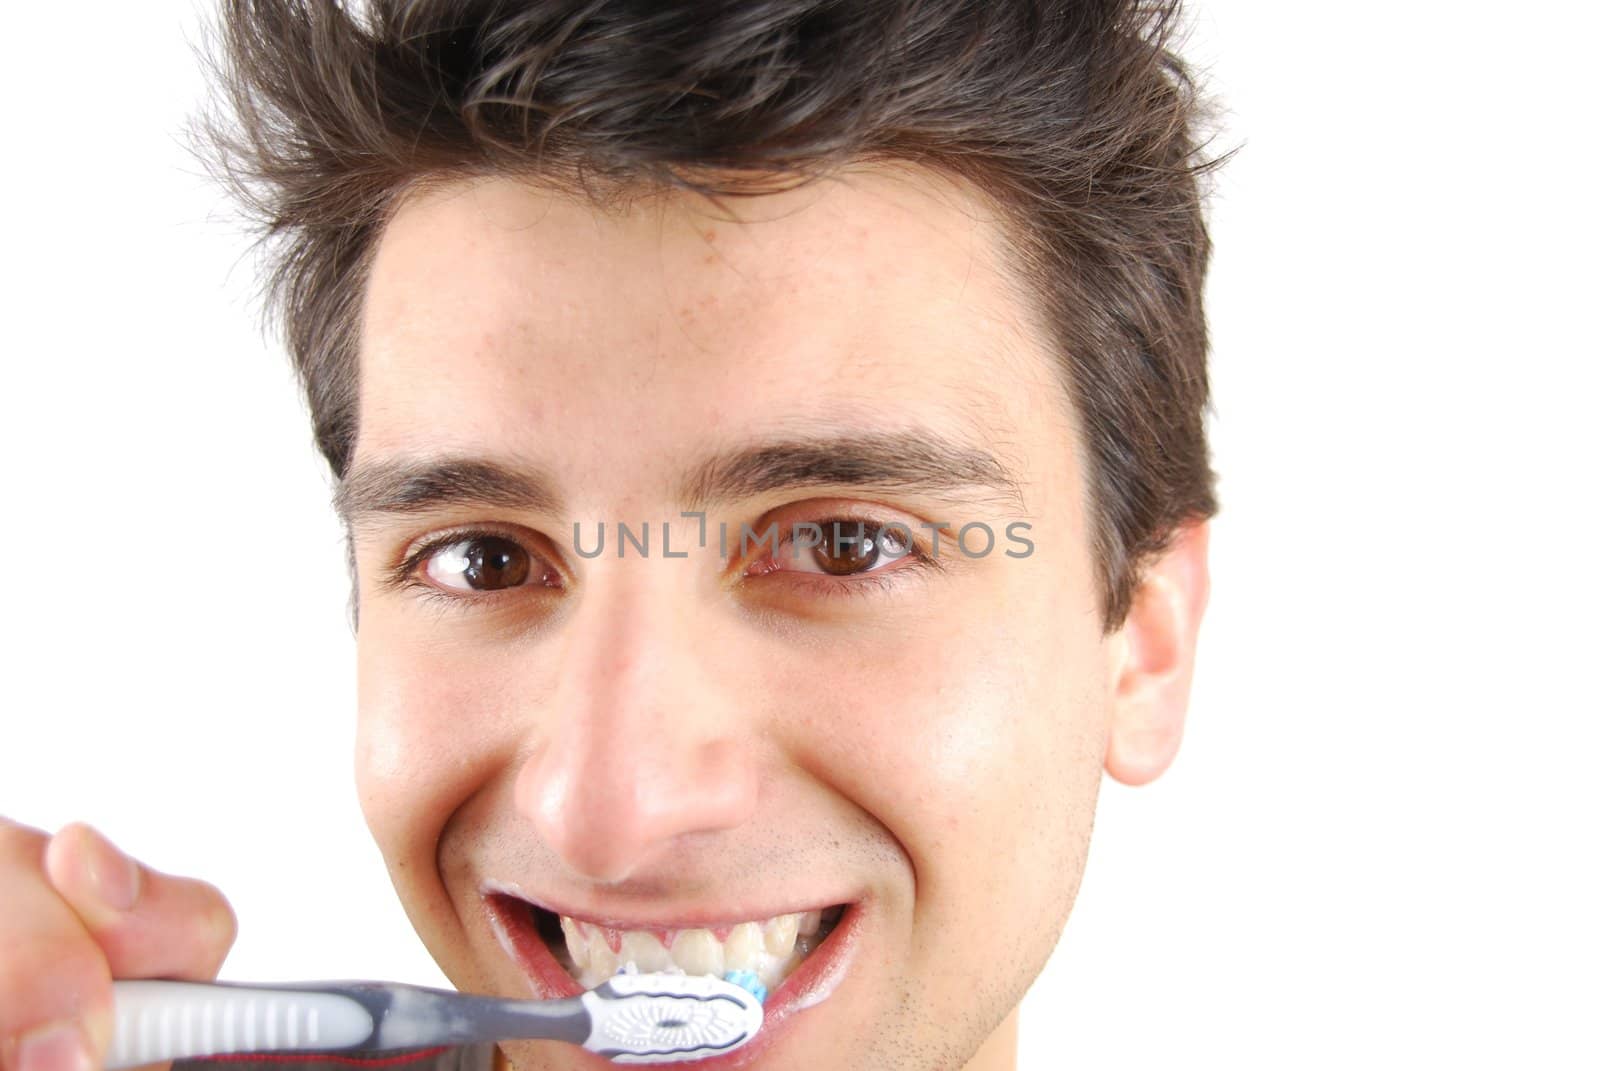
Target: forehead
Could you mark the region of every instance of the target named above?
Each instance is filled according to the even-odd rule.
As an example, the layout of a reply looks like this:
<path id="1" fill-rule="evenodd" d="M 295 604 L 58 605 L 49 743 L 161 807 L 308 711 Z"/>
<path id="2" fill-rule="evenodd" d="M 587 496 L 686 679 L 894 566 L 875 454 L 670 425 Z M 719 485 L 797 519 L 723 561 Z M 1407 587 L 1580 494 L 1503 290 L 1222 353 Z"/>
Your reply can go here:
<path id="1" fill-rule="evenodd" d="M 362 332 L 359 458 L 434 449 L 522 453 L 589 469 L 594 480 L 616 470 L 607 453 L 629 448 L 636 472 L 668 458 L 760 433 L 858 425 L 885 432 L 930 426 L 983 442 L 1037 418 L 1055 383 L 1004 270 L 1004 250 L 987 205 L 957 185 L 906 169 L 862 169 L 805 188 L 724 201 L 727 213 L 682 194 L 610 211 L 506 177 L 466 180 L 416 193 L 397 210 L 377 250 L 367 291 Z"/>

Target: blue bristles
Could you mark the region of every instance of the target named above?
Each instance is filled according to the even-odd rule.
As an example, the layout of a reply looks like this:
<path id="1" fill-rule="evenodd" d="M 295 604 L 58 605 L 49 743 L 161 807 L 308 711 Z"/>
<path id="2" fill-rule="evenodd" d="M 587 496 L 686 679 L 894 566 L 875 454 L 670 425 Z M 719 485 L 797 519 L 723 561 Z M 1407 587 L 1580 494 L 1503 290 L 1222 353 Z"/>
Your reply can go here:
<path id="1" fill-rule="evenodd" d="M 724 976 L 724 980 L 745 989 L 754 995 L 758 1001 L 764 1004 L 767 997 L 767 990 L 753 971 L 740 969 L 726 972 Z"/>

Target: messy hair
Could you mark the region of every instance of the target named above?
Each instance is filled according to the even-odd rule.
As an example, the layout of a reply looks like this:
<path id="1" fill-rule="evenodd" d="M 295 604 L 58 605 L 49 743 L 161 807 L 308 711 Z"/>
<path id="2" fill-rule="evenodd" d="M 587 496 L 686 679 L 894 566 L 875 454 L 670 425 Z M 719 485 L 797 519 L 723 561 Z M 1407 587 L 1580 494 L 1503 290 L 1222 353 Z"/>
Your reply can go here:
<path id="1" fill-rule="evenodd" d="M 374 0 L 358 9 L 339 0 L 225 0 L 207 58 L 219 95 L 194 123 L 202 153 L 259 229 L 267 311 L 281 329 L 312 417 L 316 445 L 339 483 L 345 478 L 358 435 L 358 322 L 369 268 L 385 222 L 405 192 L 421 184 L 480 174 L 519 175 L 607 206 L 627 197 L 683 190 L 707 197 L 756 196 L 871 161 L 916 164 L 962 181 L 994 205 L 1014 275 L 1055 363 L 1084 453 L 1102 628 L 1110 633 L 1125 621 L 1142 566 L 1182 528 L 1218 510 L 1203 421 L 1209 400 L 1202 291 L 1210 250 L 1201 194 L 1207 172 L 1223 159 L 1204 156 L 1210 109 L 1192 68 L 1176 54 L 1179 0 Z"/>

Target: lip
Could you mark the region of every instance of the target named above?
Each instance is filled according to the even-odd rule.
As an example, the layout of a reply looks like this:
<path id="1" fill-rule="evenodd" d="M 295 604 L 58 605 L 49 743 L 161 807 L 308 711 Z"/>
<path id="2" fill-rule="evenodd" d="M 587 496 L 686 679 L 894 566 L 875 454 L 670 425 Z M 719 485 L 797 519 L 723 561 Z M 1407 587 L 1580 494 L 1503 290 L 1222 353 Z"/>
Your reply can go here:
<path id="1" fill-rule="evenodd" d="M 864 898 L 850 901 L 834 901 L 830 906 L 843 903 L 846 909 L 833 930 L 765 1000 L 763 1026 L 754 1039 L 735 1052 L 694 1062 L 695 1071 L 745 1071 L 795 1029 L 795 1015 L 826 1000 L 845 978 L 860 949 L 870 901 Z M 509 889 L 485 885 L 483 900 L 491 927 L 503 949 L 527 977 L 535 999 L 555 999 L 580 995 L 585 991 L 556 960 L 537 932 L 526 907 L 529 903 L 550 911 L 557 910 Z M 619 928 L 640 929 L 666 923 L 685 925 L 684 915 L 669 919 L 609 920 Z M 615 1067 L 615 1063 L 580 1049 L 581 1054 L 594 1060 L 583 1064 L 598 1069 Z M 709 922 L 689 921 L 684 928 L 711 927 Z M 772 915 L 747 916 L 743 922 Z"/>
<path id="2" fill-rule="evenodd" d="M 677 930 L 701 928 L 710 930 L 734 927 L 748 921 L 763 922 L 780 916 L 850 904 L 855 901 L 849 896 L 814 901 L 800 905 L 775 908 L 751 907 L 745 904 L 732 909 L 721 907 L 716 909 L 698 908 L 672 916 L 639 914 L 628 916 L 609 916 L 582 910 L 547 899 L 530 895 L 516 884 L 489 879 L 482 882 L 480 889 L 481 894 L 496 894 L 522 900 L 558 916 L 564 916 L 596 926 L 626 930 Z"/>

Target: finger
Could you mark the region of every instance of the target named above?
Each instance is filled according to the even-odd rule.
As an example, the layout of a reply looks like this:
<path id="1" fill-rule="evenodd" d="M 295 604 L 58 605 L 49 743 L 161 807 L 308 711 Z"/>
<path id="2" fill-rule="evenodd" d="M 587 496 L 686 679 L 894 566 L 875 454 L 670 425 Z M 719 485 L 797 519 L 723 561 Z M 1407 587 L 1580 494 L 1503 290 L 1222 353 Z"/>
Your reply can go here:
<path id="1" fill-rule="evenodd" d="M 100 1063 L 109 1044 L 111 1028 L 111 974 L 104 956 L 73 910 L 61 899 L 43 875 L 43 859 L 47 837 L 43 832 L 0 819 L 0 949 L 0 1062 L 13 1071 L 31 1071 L 34 1067 L 60 1071 L 85 1071 Z"/>
<path id="2" fill-rule="evenodd" d="M 217 887 L 199 880 L 168 875 L 135 861 L 117 849 L 105 836 L 85 823 L 70 823 L 49 840 L 43 866 L 50 883 L 77 916 L 103 952 L 113 978 L 153 978 L 214 979 L 235 939 L 238 924 L 230 906 Z"/>

